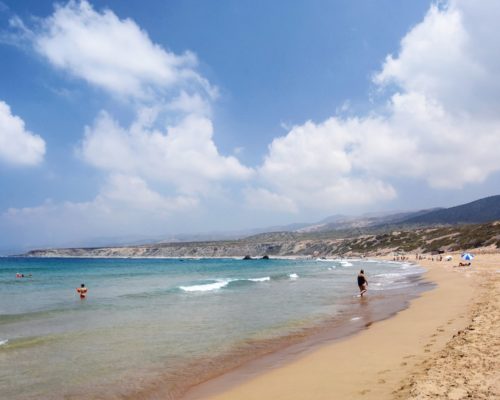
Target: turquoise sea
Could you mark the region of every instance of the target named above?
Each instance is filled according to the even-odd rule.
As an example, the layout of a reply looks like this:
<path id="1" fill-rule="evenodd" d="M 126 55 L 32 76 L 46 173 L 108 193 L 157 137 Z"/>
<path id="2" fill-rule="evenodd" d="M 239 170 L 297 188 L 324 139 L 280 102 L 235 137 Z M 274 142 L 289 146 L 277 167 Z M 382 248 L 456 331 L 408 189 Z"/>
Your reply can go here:
<path id="1" fill-rule="evenodd" d="M 364 329 L 377 319 L 385 318 L 406 306 L 409 299 L 429 287 L 421 278 L 422 268 L 410 264 L 364 260 L 291 260 L 279 259 L 246 261 L 231 259 L 72 259 L 0 258 L 0 394 L 2 399 L 107 399 L 176 398 L 188 387 L 239 365 L 253 358 L 323 332 L 341 331 L 340 327 L 352 327 L 346 331 Z M 357 297 L 356 275 L 363 267 L 369 280 L 369 291 L 364 299 Z M 76 291 L 82 282 L 88 287 L 88 298 L 81 300 Z M 25 274 L 25 278 L 16 278 L 16 273 Z"/>

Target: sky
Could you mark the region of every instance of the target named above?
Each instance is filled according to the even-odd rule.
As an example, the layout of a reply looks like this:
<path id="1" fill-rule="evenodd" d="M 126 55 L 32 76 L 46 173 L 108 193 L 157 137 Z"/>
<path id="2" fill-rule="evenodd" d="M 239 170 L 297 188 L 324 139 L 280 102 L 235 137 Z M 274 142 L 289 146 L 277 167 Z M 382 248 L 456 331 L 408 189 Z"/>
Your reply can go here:
<path id="1" fill-rule="evenodd" d="M 0 253 L 36 247 L 90 245 L 116 241 L 166 238 L 179 234 L 237 231 L 298 222 L 314 222 L 333 214 L 357 215 L 368 212 L 384 212 L 452 206 L 500 193 L 500 41 L 500 2 L 493 0 L 410 1 L 378 0 L 229 1 L 205 2 L 187 0 L 101 1 L 0 0 Z"/>

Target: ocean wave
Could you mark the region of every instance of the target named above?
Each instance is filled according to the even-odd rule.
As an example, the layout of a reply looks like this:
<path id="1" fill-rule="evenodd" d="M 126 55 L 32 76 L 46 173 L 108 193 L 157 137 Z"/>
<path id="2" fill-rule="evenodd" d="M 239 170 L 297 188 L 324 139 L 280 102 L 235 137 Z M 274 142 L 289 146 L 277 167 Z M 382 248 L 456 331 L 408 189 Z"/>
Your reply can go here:
<path id="1" fill-rule="evenodd" d="M 219 290 L 230 285 L 232 286 L 245 285 L 245 283 L 253 283 L 266 282 L 271 280 L 270 275 L 265 277 L 254 278 L 228 279 L 218 279 L 214 281 L 207 283 L 200 284 L 187 286 L 179 286 L 179 290 L 180 289 L 186 292 L 201 292 L 214 291 Z"/>
<path id="2" fill-rule="evenodd" d="M 415 268 L 409 268 L 403 269 L 397 272 L 391 272 L 374 275 L 370 281 L 370 286 L 373 290 L 377 290 L 398 289 L 406 288 L 418 285 L 421 279 L 419 278 L 423 271 L 422 269 L 413 267 Z"/>
<path id="3" fill-rule="evenodd" d="M 398 272 L 381 273 L 381 274 L 374 275 L 375 278 L 390 278 L 388 279 L 397 278 L 403 278 L 418 275 L 419 275 L 424 271 L 422 271 L 418 269 L 413 269 L 415 270 L 405 270 Z"/>
<path id="4" fill-rule="evenodd" d="M 266 277 L 258 278 L 249 278 L 248 281 L 257 282 L 261 282 L 270 281 L 271 279 L 271 277 L 267 276 Z"/>
<path id="5" fill-rule="evenodd" d="M 8 343 L 8 339 L 1 340 L 0 338 L 0 346 L 5 345 Z"/>
<path id="6" fill-rule="evenodd" d="M 196 285 L 186 286 L 179 286 L 179 290 L 180 289 L 186 292 L 201 292 L 218 290 L 228 285 L 231 281 L 232 280 L 218 280 L 218 281 L 210 283 Z"/>
<path id="7" fill-rule="evenodd" d="M 298 279 L 299 277 L 296 273 L 292 273 L 288 275 L 290 279 L 295 280 L 293 279 Z"/>
<path id="8" fill-rule="evenodd" d="M 353 266 L 353 264 L 347 261 L 340 261 L 340 265 L 344 267 L 349 267 Z"/>
<path id="9" fill-rule="evenodd" d="M 419 285 L 419 283 L 415 282 L 403 282 L 395 283 L 397 282 L 393 282 L 391 283 L 376 283 L 372 284 L 369 286 L 369 290 L 378 291 L 394 290 L 401 289 L 406 289 L 411 287 L 415 287 Z"/>

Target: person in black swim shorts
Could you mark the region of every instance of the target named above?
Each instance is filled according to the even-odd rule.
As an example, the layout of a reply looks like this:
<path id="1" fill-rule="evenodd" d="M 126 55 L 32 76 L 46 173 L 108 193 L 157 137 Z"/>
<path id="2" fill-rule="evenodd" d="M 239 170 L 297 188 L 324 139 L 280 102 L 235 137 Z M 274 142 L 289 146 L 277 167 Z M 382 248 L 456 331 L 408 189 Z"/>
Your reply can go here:
<path id="1" fill-rule="evenodd" d="M 360 296 L 362 297 L 367 290 L 368 282 L 364 274 L 364 270 L 361 270 L 357 277 L 357 280 L 358 286 L 360 290 Z"/>

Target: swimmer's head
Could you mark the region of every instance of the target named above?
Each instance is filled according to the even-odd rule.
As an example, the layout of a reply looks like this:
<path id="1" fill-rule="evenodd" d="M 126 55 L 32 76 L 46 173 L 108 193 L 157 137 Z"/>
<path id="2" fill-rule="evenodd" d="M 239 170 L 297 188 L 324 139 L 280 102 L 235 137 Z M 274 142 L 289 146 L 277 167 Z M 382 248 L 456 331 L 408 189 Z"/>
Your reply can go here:
<path id="1" fill-rule="evenodd" d="M 85 287 L 85 284 L 82 283 L 81 286 L 82 288 Z"/>
<path id="2" fill-rule="evenodd" d="M 364 270 L 363 269 L 359 271 L 361 272 L 359 273 L 364 274 Z"/>

